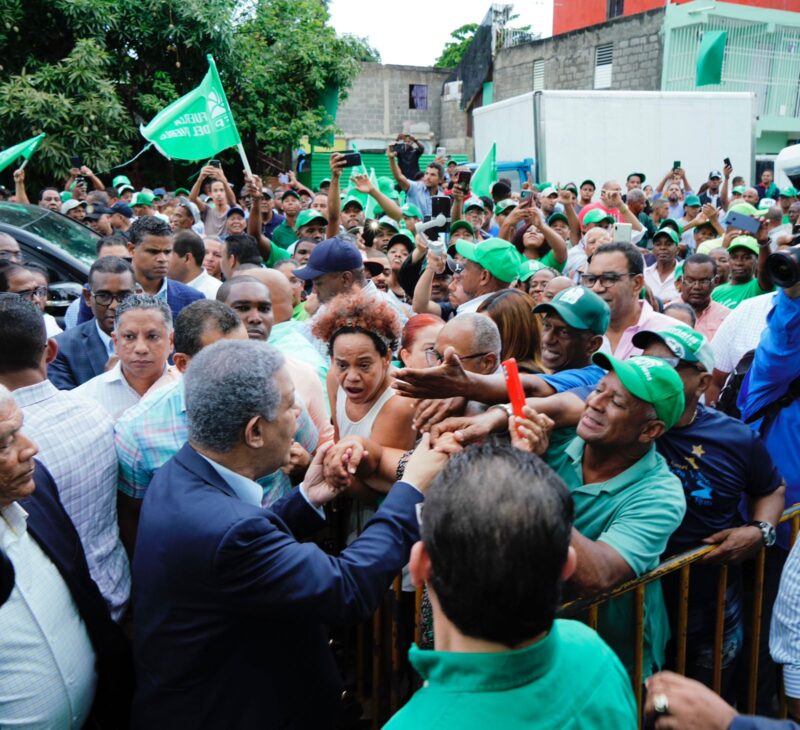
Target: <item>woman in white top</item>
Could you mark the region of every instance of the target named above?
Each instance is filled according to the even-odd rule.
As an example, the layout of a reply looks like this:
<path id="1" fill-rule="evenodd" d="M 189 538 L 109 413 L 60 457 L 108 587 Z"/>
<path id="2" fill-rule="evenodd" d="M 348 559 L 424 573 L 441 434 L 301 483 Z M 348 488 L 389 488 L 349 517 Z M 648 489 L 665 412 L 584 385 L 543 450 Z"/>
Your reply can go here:
<path id="1" fill-rule="evenodd" d="M 314 324 L 314 335 L 328 344 L 332 362 L 327 381 L 336 441 L 349 436 L 356 436 L 375 443 L 387 450 L 400 454 L 414 447 L 416 434 L 412 427 L 416 401 L 398 395 L 391 387 L 391 360 L 400 332 L 400 323 L 397 313 L 387 302 L 360 292 L 341 295 L 332 300 Z M 374 504 L 381 492 L 386 493 L 394 480 L 374 476 L 366 483 L 356 479 L 351 479 L 349 491 L 363 502 Z"/>

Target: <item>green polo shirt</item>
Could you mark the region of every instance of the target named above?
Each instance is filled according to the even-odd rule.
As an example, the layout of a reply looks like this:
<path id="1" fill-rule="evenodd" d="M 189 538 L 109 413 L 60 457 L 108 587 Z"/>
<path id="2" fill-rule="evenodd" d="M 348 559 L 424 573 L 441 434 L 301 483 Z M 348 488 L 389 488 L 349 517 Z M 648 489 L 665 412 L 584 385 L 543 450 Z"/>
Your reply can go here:
<path id="1" fill-rule="evenodd" d="M 385 730 L 419 729 L 434 730 L 486 730 L 492 728 L 536 730 L 541 729 L 631 730 L 637 727 L 636 709 L 629 679 L 616 656 L 594 631 L 577 621 L 557 620 L 545 638 L 524 649 L 493 653 L 469 653 L 425 651 L 412 645 L 408 659 L 424 680 L 423 686 L 399 712 L 384 726 Z"/>
<path id="2" fill-rule="evenodd" d="M 774 289 L 766 291 L 761 288 L 756 277 L 743 284 L 726 284 L 720 285 L 713 289 L 710 297 L 715 301 L 729 309 L 734 309 L 745 300 L 768 293 Z"/>
<path id="3" fill-rule="evenodd" d="M 273 244 L 270 249 L 270 257 L 263 262 L 268 268 L 274 267 L 277 262 L 286 259 L 291 258 L 291 255 L 285 249 L 275 245 L 273 240 Z"/>
<path id="4" fill-rule="evenodd" d="M 657 453 L 654 445 L 639 461 L 615 477 L 603 483 L 584 484 L 582 470 L 584 441 L 577 436 L 560 454 L 550 454 L 549 464 L 562 478 L 572 493 L 575 511 L 574 527 L 586 538 L 605 543 L 621 554 L 637 577 L 656 567 L 671 535 L 680 524 L 686 509 L 684 493 L 680 480 L 670 471 L 664 458 Z M 598 617 L 598 632 L 616 652 L 632 676 L 634 668 L 634 596 L 633 592 L 602 605 Z M 644 678 L 663 666 L 665 646 L 669 637 L 668 622 L 660 582 L 647 584 L 645 591 Z"/>
<path id="5" fill-rule="evenodd" d="M 286 249 L 297 240 L 297 235 L 294 229 L 284 220 L 272 233 L 270 240 L 279 247 Z"/>

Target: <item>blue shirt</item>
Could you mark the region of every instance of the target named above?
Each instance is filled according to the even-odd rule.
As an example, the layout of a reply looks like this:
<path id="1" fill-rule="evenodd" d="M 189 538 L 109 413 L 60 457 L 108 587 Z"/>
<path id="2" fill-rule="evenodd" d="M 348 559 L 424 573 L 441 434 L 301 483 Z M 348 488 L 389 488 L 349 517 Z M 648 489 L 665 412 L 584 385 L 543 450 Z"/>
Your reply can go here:
<path id="1" fill-rule="evenodd" d="M 262 232 L 266 237 L 271 239 L 273 231 L 285 221 L 285 216 L 284 216 L 273 209 L 272 217 L 268 223 L 262 223 Z"/>
<path id="2" fill-rule="evenodd" d="M 432 195 L 426 185 L 422 180 L 409 182 L 409 188 L 407 192 L 407 202 L 412 204 L 418 207 L 424 216 L 432 216 Z M 442 194 L 442 190 L 438 190 L 436 194 Z"/>
<path id="3" fill-rule="evenodd" d="M 554 389 L 556 393 L 561 393 L 565 391 L 587 386 L 594 387 L 606 373 L 604 369 L 595 364 L 591 364 L 586 367 L 569 369 L 549 375 L 544 375 L 538 376 Z"/>
<path id="4" fill-rule="evenodd" d="M 784 395 L 792 381 L 800 375 L 800 299 L 790 299 L 782 289 L 775 297 L 773 308 L 767 317 L 767 327 L 763 334 L 752 365 L 743 382 L 737 401 L 744 420 Z M 779 472 L 785 479 L 787 505 L 800 501 L 800 400 L 796 400 L 786 407 L 781 409 L 768 427 L 763 437 L 768 451 Z M 759 431 L 763 418 L 750 425 L 754 430 Z"/>

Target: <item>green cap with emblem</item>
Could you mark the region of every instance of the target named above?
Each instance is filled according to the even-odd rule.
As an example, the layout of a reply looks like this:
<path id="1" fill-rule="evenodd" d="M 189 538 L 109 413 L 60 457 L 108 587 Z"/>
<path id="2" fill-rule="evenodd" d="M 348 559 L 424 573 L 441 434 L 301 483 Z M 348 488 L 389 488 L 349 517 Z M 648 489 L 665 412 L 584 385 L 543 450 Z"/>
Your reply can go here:
<path id="1" fill-rule="evenodd" d="M 759 248 L 757 240 L 754 237 L 745 235 L 741 235 L 734 238 L 731 242 L 728 248 L 729 253 L 736 249 L 745 249 L 757 255 L 759 254 Z"/>
<path id="2" fill-rule="evenodd" d="M 597 335 L 603 335 L 607 330 L 610 319 L 610 309 L 608 304 L 600 297 L 588 288 L 580 286 L 574 286 L 561 291 L 549 302 L 541 303 L 534 308 L 533 312 L 537 314 L 544 314 L 553 313 L 560 318 L 570 327 L 580 330 L 587 330 Z"/>
<path id="3" fill-rule="evenodd" d="M 713 371 L 715 364 L 714 353 L 708 340 L 703 334 L 685 325 L 677 325 L 660 331 L 648 330 L 643 330 L 635 334 L 632 339 L 632 344 L 640 349 L 644 349 L 654 341 L 659 341 L 669 348 L 673 355 L 681 360 L 692 363 L 699 363 L 709 374 Z"/>
<path id="4" fill-rule="evenodd" d="M 419 208 L 415 205 L 411 203 L 407 203 L 401 207 L 401 211 L 403 216 L 416 218 L 422 220 L 423 216 Z"/>
<path id="5" fill-rule="evenodd" d="M 519 266 L 518 277 L 520 281 L 524 282 L 526 281 L 539 271 L 548 268 L 541 261 L 532 259 L 527 259 Z"/>
<path id="6" fill-rule="evenodd" d="M 798 190 L 792 186 L 790 186 L 780 190 L 779 197 L 785 197 L 789 198 L 798 196 Z"/>
<path id="7" fill-rule="evenodd" d="M 498 238 L 491 238 L 476 244 L 461 239 L 456 242 L 456 251 L 466 259 L 475 263 L 485 269 L 496 278 L 503 282 L 510 283 L 518 278 L 522 258 L 515 247 L 509 242 Z"/>
<path id="8" fill-rule="evenodd" d="M 400 226 L 396 220 L 386 215 L 382 215 L 378 220 L 379 226 L 383 226 L 388 227 L 392 229 L 396 232 L 400 232 Z"/>
<path id="9" fill-rule="evenodd" d="M 503 214 L 507 212 L 511 209 L 516 208 L 518 204 L 515 200 L 511 199 L 506 199 L 498 202 L 495 206 L 494 211 L 495 215 Z"/>
<path id="10" fill-rule="evenodd" d="M 607 213 L 601 208 L 595 208 L 588 211 L 583 218 L 582 222 L 584 225 L 593 224 L 598 224 L 602 222 L 606 222 L 613 224 L 615 221 L 614 217 Z"/>
<path id="11" fill-rule="evenodd" d="M 297 231 L 302 227 L 318 222 L 327 225 L 328 222 L 326 218 L 320 211 L 313 209 L 303 209 L 297 216 L 295 224 Z"/>
<path id="12" fill-rule="evenodd" d="M 465 212 L 472 208 L 477 208 L 484 212 L 485 206 L 482 200 L 478 197 L 469 197 L 464 203 L 463 211 Z"/>
<path id="13" fill-rule="evenodd" d="M 474 228 L 471 223 L 465 220 L 456 220 L 451 224 L 450 229 L 450 233 L 451 235 L 456 231 L 460 229 L 465 229 L 474 237 L 475 233 Z"/>
<path id="14" fill-rule="evenodd" d="M 151 206 L 154 200 L 154 195 L 145 191 L 141 191 L 136 194 L 131 204 L 133 207 L 138 206 Z"/>
<path id="15" fill-rule="evenodd" d="M 118 175 L 113 178 L 112 183 L 112 187 L 117 188 L 123 185 L 131 186 L 132 184 L 130 180 L 127 176 L 123 175 Z"/>
<path id="16" fill-rule="evenodd" d="M 637 398 L 653 405 L 658 419 L 663 421 L 667 430 L 673 427 L 681 416 L 685 407 L 685 401 L 683 384 L 677 373 L 665 360 L 653 357 L 637 356 L 623 361 L 599 352 L 592 357 L 594 363 L 609 371 L 613 370 L 624 387 Z"/>
<path id="17" fill-rule="evenodd" d="M 653 237 L 653 243 L 660 237 L 665 236 L 670 239 L 670 241 L 676 245 L 678 245 L 680 240 L 677 232 L 670 227 L 661 227 L 656 232 Z"/>
<path id="18" fill-rule="evenodd" d="M 352 204 L 356 204 L 363 212 L 364 205 L 361 199 L 355 195 L 348 195 L 342 200 L 341 209 L 343 210 Z"/>

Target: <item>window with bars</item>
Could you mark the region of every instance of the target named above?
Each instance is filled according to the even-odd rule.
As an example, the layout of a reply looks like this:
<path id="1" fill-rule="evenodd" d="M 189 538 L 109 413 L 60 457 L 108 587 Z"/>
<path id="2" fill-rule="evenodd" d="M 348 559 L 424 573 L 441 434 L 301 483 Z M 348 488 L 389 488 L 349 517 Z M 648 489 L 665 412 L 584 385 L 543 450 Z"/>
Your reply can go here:
<path id="1" fill-rule="evenodd" d="M 607 0 L 607 19 L 611 19 L 619 17 L 624 14 L 624 0 Z"/>
<path id="2" fill-rule="evenodd" d="M 612 77 L 613 55 L 613 43 L 596 46 L 595 61 L 594 89 L 606 89 L 611 87 Z"/>
<path id="3" fill-rule="evenodd" d="M 544 90 L 545 86 L 544 67 L 544 60 L 534 60 L 533 71 L 533 91 L 539 91 Z"/>

